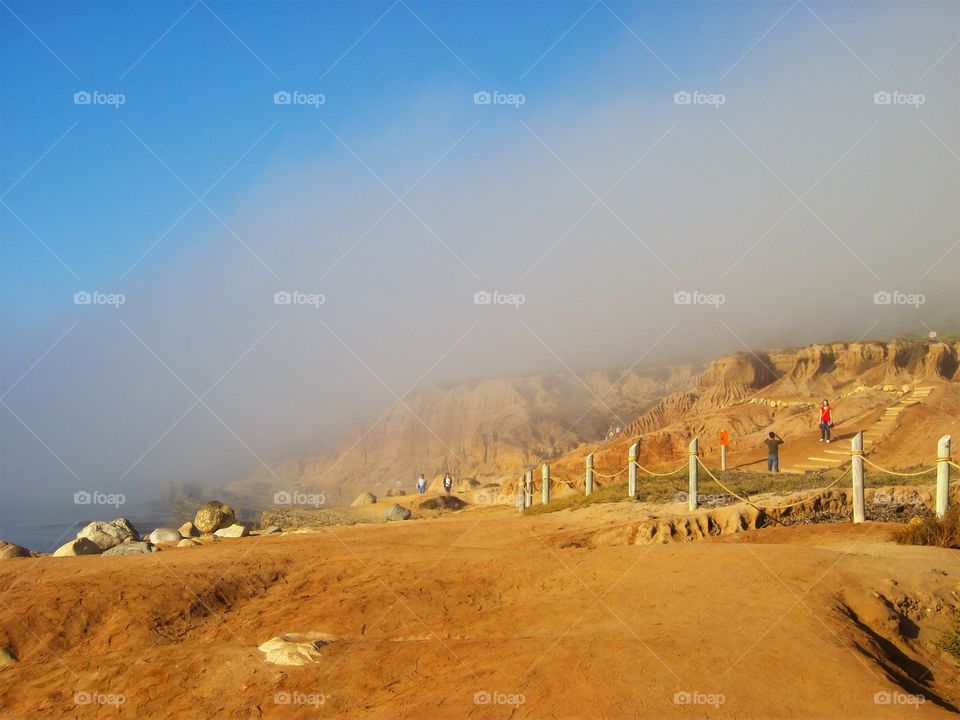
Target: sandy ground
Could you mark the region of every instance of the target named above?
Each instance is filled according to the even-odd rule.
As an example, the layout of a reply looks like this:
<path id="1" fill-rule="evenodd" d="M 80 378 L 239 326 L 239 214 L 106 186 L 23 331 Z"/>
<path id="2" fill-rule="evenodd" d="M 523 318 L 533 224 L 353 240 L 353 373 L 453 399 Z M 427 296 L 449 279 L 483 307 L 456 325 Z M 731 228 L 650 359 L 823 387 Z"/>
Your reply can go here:
<path id="1" fill-rule="evenodd" d="M 507 508 L 480 508 L 436 519 L 326 529 L 315 534 L 245 538 L 139 556 L 20 559 L 0 562 L 0 643 L 12 648 L 20 661 L 0 667 L 0 716 L 15 718 L 302 718 L 591 718 L 702 717 L 921 718 L 953 715 L 960 704 L 958 665 L 934 646 L 960 591 L 960 553 L 943 549 L 898 546 L 888 541 L 889 526 L 871 523 L 765 529 L 689 543 L 560 547 L 558 535 L 601 521 L 580 510 L 523 518 Z M 321 662 L 303 667 L 269 666 L 257 646 L 277 634 L 324 631 L 342 639 L 323 648 Z M 602 512 L 630 514 L 630 502 Z"/>

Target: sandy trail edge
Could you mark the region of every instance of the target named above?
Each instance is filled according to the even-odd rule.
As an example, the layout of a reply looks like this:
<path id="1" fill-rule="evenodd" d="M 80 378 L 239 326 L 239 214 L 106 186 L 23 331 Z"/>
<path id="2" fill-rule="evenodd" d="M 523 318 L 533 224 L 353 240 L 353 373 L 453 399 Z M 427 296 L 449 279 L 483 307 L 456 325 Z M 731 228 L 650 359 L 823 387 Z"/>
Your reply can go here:
<path id="1" fill-rule="evenodd" d="M 925 610 L 951 601 L 960 587 L 960 556 L 953 550 L 895 546 L 885 539 L 890 527 L 873 523 L 753 531 L 698 543 L 558 549 L 549 540 L 589 516 L 522 518 L 505 509 L 489 508 L 440 519 L 387 525 L 332 528 L 313 535 L 250 538 L 138 557 L 88 557 L 5 561 L 0 567 L 0 641 L 13 647 L 21 662 L 0 668 L 1 717 L 245 718 L 250 717 L 492 718 L 791 717 L 863 718 L 948 716 L 960 702 L 957 664 L 929 646 L 945 625 L 945 614 Z M 266 665 L 256 645 L 285 631 L 327 631 L 344 639 L 324 649 L 324 662 L 300 669 Z M 923 693 L 928 700 L 917 707 L 875 704 L 875 693 Z M 75 705 L 77 691 L 125 696 L 120 706 Z M 675 705 L 676 692 L 723 695 L 723 704 Z M 478 693 L 520 694 L 524 702 L 517 706 L 475 703 Z M 890 611 L 903 605 L 903 618 Z"/>

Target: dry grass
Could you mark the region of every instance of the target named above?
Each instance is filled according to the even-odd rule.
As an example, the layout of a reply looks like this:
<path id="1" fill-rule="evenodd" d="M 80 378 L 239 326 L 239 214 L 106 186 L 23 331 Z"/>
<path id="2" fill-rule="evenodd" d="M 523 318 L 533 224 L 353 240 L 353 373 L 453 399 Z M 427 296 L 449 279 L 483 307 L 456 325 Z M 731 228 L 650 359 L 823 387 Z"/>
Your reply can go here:
<path id="1" fill-rule="evenodd" d="M 914 523 L 895 530 L 892 537 L 898 544 L 925 545 L 947 548 L 960 548 L 960 505 L 953 505 L 942 520 L 932 516 L 919 523 Z M 960 648 L 960 637 L 957 642 Z"/>

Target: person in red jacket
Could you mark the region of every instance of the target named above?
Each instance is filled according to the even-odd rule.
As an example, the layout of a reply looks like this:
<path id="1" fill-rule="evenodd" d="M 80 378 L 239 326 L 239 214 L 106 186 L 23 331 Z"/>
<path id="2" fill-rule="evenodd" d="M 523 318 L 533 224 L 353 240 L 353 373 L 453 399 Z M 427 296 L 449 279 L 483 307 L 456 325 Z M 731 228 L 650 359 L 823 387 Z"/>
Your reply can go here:
<path id="1" fill-rule="evenodd" d="M 832 409 L 828 400 L 824 399 L 819 409 L 819 426 L 821 433 L 820 441 L 830 443 L 831 441 L 831 430 L 834 424 L 832 416 Z"/>

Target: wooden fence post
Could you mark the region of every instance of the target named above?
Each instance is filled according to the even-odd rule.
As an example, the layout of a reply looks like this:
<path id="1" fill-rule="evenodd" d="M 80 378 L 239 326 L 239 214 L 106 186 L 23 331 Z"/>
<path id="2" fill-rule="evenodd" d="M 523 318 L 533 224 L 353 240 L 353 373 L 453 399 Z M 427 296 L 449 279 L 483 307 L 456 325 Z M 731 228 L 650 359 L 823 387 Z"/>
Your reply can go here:
<path id="1" fill-rule="evenodd" d="M 518 511 L 522 514 L 526 506 L 524 494 L 524 475 L 521 475 L 518 481 L 517 492 L 517 497 Z"/>
<path id="2" fill-rule="evenodd" d="M 691 440 L 688 453 L 689 460 L 688 510 L 693 511 L 698 508 L 698 445 L 698 437 Z"/>
<path id="3" fill-rule="evenodd" d="M 548 463 L 544 462 L 541 469 L 542 481 L 542 503 L 545 505 L 550 501 L 550 471 Z"/>
<path id="4" fill-rule="evenodd" d="M 865 519 L 864 486 L 863 434 L 862 431 L 858 431 L 851 440 L 852 487 L 853 500 L 853 523 L 863 523 Z"/>
<path id="5" fill-rule="evenodd" d="M 943 518 L 946 514 L 949 502 L 949 491 L 950 467 L 949 463 L 951 447 L 951 436 L 945 435 L 939 439 L 937 454 L 937 474 L 936 497 L 936 517 Z"/>
<path id="6" fill-rule="evenodd" d="M 593 493 L 594 475 L 593 467 L 594 463 L 594 456 L 592 452 L 586 458 L 585 487 L 585 495 L 589 496 Z"/>
<path id="7" fill-rule="evenodd" d="M 628 460 L 628 496 L 635 499 L 637 492 L 637 467 L 639 442 L 630 445 Z"/>

